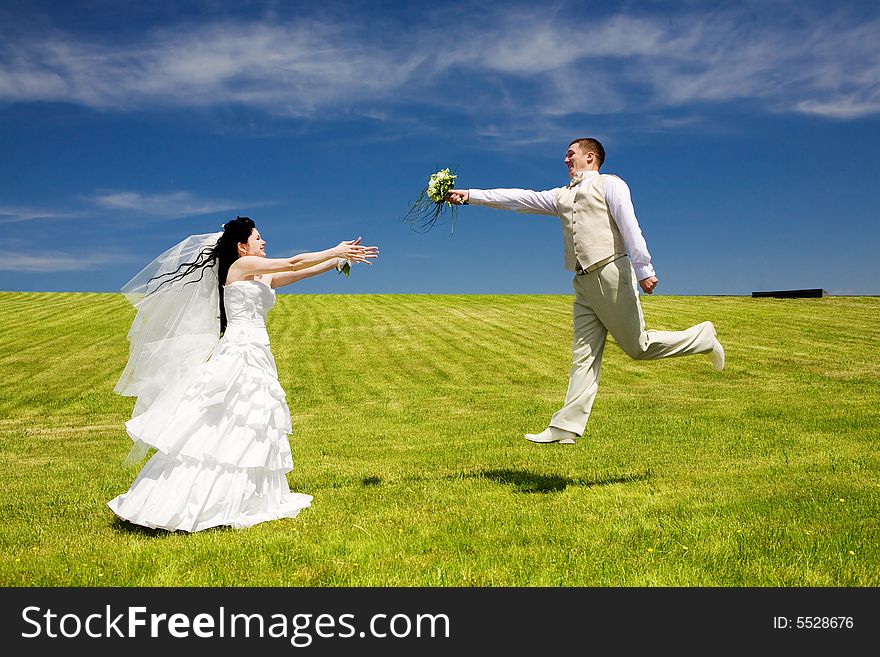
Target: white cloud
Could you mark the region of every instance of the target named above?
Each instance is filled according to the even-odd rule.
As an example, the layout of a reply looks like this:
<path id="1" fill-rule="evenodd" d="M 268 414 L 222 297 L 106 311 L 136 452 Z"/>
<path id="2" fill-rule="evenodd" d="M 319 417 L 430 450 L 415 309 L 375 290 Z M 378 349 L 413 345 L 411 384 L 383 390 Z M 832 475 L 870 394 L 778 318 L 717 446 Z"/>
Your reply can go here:
<path id="1" fill-rule="evenodd" d="M 121 256 L 112 254 L 102 255 L 83 255 L 52 251 L 39 254 L 33 254 L 18 252 L 0 252 L 0 271 L 32 272 L 37 273 L 75 271 L 94 269 L 125 261 Z"/>
<path id="2" fill-rule="evenodd" d="M 216 198 L 202 198 L 190 192 L 180 191 L 166 193 L 148 194 L 135 191 L 104 191 L 90 196 L 80 197 L 79 202 L 85 201 L 90 207 L 89 211 L 61 211 L 47 208 L 0 206 L 0 224 L 8 224 L 41 220 L 70 219 L 88 216 L 98 219 L 111 214 L 115 216 L 123 215 L 137 217 L 149 217 L 157 219 L 172 219 L 238 210 L 245 212 L 252 208 L 272 205 L 272 202 L 256 200 L 245 201 Z"/>
<path id="3" fill-rule="evenodd" d="M 7 48 L 0 74 L 0 99 L 11 101 L 45 100 L 71 102 L 101 109 L 131 109 L 160 106 L 200 107 L 231 103 L 254 106 L 279 115 L 310 115 L 328 103 L 385 95 L 388 89 L 397 88 L 409 77 L 422 56 L 382 50 L 379 46 L 352 45 L 345 26 L 308 22 L 280 25 L 268 22 L 238 22 L 226 21 L 165 28 L 146 35 L 142 42 L 120 45 L 86 43 L 63 31 Z"/>
<path id="4" fill-rule="evenodd" d="M 631 113 L 686 108 L 696 103 L 719 103 L 738 100 L 756 100 L 767 110 L 818 114 L 838 118 L 855 118 L 880 112 L 880 17 L 866 22 L 831 11 L 787 23 L 752 23 L 742 11 L 715 12 L 710 19 L 700 14 L 684 15 L 669 19 L 619 15 L 592 23 L 581 32 L 572 31 L 567 15 L 544 17 L 539 13 L 510 16 L 494 30 L 469 33 L 455 65 L 476 71 L 487 70 L 519 79 L 539 79 L 544 85 L 545 96 L 532 99 L 533 108 L 544 115 L 619 112 Z"/>
<path id="5" fill-rule="evenodd" d="M 880 93 L 874 93 L 871 98 L 866 99 L 846 97 L 837 98 L 827 102 L 819 101 L 802 101 L 797 104 L 797 109 L 803 113 L 814 114 L 837 119 L 851 119 L 880 113 Z"/>
<path id="6" fill-rule="evenodd" d="M 577 3 L 560 9 L 502 9 L 438 34 L 435 24 L 402 27 L 377 17 L 374 22 L 270 19 L 189 23 L 153 30 L 126 44 L 88 41 L 64 31 L 7 43 L 0 57 L 0 101 L 64 101 L 100 109 L 197 108 L 238 104 L 279 116 L 321 118 L 356 115 L 376 117 L 398 116 L 413 104 L 469 114 L 505 126 L 535 115 L 548 117 L 580 113 L 638 113 L 686 109 L 697 104 L 750 100 L 765 111 L 806 113 L 841 119 L 880 114 L 880 18 L 867 20 L 833 9 L 795 11 L 784 19 L 768 15 L 757 21 L 746 6 L 709 11 L 697 2 L 664 16 L 623 13 L 602 17 L 589 4 Z"/>
<path id="7" fill-rule="evenodd" d="M 35 208 L 31 207 L 0 207 L 0 224 L 25 222 L 27 221 L 47 219 L 64 219 L 82 216 L 82 213 L 72 212 L 61 212 L 53 210 Z"/>
<path id="8" fill-rule="evenodd" d="M 170 219 L 207 214 L 241 208 L 248 208 L 267 205 L 267 202 L 247 202 L 219 199 L 201 199 L 189 192 L 183 191 L 161 194 L 144 194 L 133 191 L 113 191 L 98 194 L 88 199 L 96 205 L 104 209 L 166 219 Z"/>

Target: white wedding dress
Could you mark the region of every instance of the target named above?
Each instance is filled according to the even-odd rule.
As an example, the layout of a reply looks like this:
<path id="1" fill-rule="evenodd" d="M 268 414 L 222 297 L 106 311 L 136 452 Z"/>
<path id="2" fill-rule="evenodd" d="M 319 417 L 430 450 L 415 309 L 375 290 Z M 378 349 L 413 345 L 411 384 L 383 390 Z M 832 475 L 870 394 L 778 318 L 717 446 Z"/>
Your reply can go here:
<path id="1" fill-rule="evenodd" d="M 130 437 L 157 450 L 140 472 L 128 492 L 107 503 L 118 517 L 145 527 L 192 532 L 223 525 L 240 528 L 275 519 L 294 516 L 311 504 L 312 496 L 291 492 L 284 474 L 294 469 L 287 435 L 291 432 L 290 416 L 266 332 L 266 315 L 275 303 L 275 291 L 260 281 L 236 281 L 223 288 L 228 327 L 195 379 L 182 394 L 176 392 L 173 399 L 161 399 L 125 424 Z"/>

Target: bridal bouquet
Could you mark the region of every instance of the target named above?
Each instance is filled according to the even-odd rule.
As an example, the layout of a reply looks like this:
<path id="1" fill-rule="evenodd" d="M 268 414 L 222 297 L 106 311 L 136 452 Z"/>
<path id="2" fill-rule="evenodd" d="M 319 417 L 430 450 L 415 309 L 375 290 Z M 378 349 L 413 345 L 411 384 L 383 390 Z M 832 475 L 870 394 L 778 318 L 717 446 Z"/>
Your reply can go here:
<path id="1" fill-rule="evenodd" d="M 448 193 L 453 188 L 457 174 L 450 172 L 450 168 L 444 168 L 434 173 L 429 177 L 427 187 L 423 190 L 418 198 L 411 206 L 404 220 L 409 221 L 419 232 L 426 232 L 431 229 L 446 210 L 450 210 L 453 232 L 457 213 L 457 206 L 445 200 Z"/>

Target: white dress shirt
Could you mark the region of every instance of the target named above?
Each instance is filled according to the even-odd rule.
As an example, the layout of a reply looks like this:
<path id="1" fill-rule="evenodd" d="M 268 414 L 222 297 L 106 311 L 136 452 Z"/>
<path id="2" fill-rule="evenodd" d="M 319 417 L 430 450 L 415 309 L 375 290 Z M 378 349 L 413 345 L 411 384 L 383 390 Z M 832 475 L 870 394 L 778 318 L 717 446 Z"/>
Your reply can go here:
<path id="1" fill-rule="evenodd" d="M 628 185 L 621 179 L 613 175 L 605 175 L 605 200 L 624 241 L 638 281 L 655 275 L 650 255 L 635 214 Z M 468 203 L 476 205 L 485 205 L 490 207 L 528 213 L 558 216 L 556 197 L 556 190 L 535 191 L 520 189 L 501 189 L 488 190 L 468 189 Z M 584 179 L 601 174 L 597 171 L 584 171 Z"/>

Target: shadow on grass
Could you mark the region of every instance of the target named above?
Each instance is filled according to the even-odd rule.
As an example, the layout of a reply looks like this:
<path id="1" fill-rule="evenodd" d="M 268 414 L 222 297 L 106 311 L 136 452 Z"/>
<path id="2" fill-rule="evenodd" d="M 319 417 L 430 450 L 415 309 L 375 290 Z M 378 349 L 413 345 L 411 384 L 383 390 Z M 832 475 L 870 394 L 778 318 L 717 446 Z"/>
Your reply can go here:
<path id="1" fill-rule="evenodd" d="M 115 516 L 111 523 L 112 528 L 116 531 L 122 534 L 137 535 L 150 538 L 162 538 L 178 536 L 188 536 L 193 534 L 180 530 L 170 530 L 149 528 L 125 521 Z M 204 534 L 216 532 L 227 532 L 236 531 L 232 528 L 227 526 L 218 526 L 205 529 L 198 532 L 200 534 Z"/>
<path id="2" fill-rule="evenodd" d="M 134 524 L 121 519 L 115 516 L 110 524 L 117 532 L 125 534 L 138 535 L 146 537 L 159 537 L 170 536 L 176 533 L 161 529 L 154 529 Z"/>
<path id="3" fill-rule="evenodd" d="M 501 470 L 486 470 L 466 475 L 468 477 L 489 479 L 498 483 L 513 486 L 518 492 L 529 493 L 544 493 L 559 492 L 570 486 L 579 486 L 590 487 L 649 480 L 652 475 L 650 469 L 640 473 L 635 473 L 591 479 L 580 478 L 576 479 L 555 475 L 540 474 L 528 471 L 519 470 L 499 469 Z"/>

